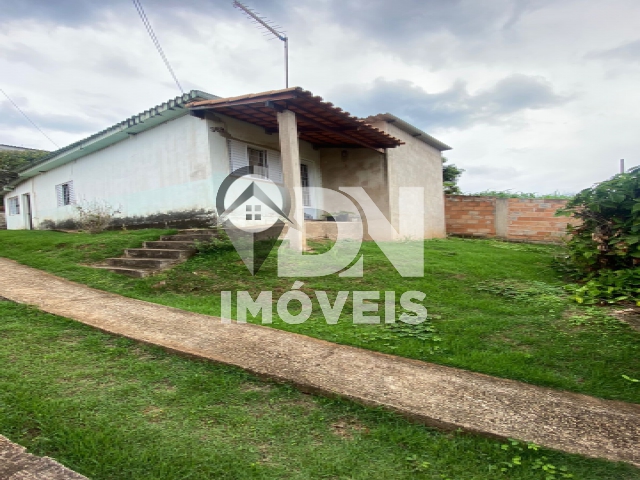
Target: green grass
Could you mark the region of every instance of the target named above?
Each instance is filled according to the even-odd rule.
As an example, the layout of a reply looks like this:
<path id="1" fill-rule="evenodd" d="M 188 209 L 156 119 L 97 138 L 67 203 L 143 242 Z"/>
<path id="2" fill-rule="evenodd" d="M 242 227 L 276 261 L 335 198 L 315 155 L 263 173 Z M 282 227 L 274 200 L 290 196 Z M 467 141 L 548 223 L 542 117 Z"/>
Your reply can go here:
<path id="1" fill-rule="evenodd" d="M 640 333 L 608 316 L 600 309 L 579 307 L 564 296 L 561 278 L 550 268 L 550 259 L 559 247 L 508 243 L 482 240 L 446 239 L 425 242 L 425 278 L 401 278 L 373 242 L 363 243 L 365 278 L 341 278 L 336 276 L 300 279 L 305 282 L 303 289 L 313 298 L 315 290 L 327 291 L 332 302 L 338 291 L 371 290 L 395 290 L 398 296 L 404 291 L 417 290 L 426 293 L 425 303 L 431 315 L 430 323 L 417 327 L 391 327 L 383 325 L 354 325 L 351 321 L 352 304 L 347 302 L 339 323 L 328 326 L 315 302 L 312 317 L 301 325 L 288 325 L 279 319 L 274 310 L 274 327 L 332 341 L 523 381 L 607 398 L 640 403 L 640 385 L 623 377 L 640 378 Z M 0 231 L 0 255 L 96 287 L 132 297 L 206 314 L 220 315 L 220 290 L 248 290 L 254 297 L 262 290 L 273 290 L 275 299 L 291 288 L 294 279 L 278 278 L 274 254 L 269 257 L 258 274 L 252 277 L 233 249 L 199 255 L 169 271 L 146 279 L 132 279 L 79 265 L 118 254 L 127 246 L 139 245 L 143 239 L 156 238 L 162 231 L 143 230 L 95 235 L 46 232 Z M 316 244 L 318 251 L 329 248 L 327 244 Z"/>
<path id="2" fill-rule="evenodd" d="M 184 358 L 159 349 L 100 332 L 87 326 L 22 305 L 0 301 L 0 432 L 37 455 L 48 455 L 94 480 L 111 479 L 161 480 L 204 479 L 438 479 L 467 480 L 552 478 L 533 466 L 540 463 L 566 469 L 575 479 L 620 480 L 640 479 L 640 471 L 628 465 L 611 463 L 557 452 L 539 450 L 460 433 L 444 433 L 411 423 L 387 411 L 362 407 L 350 402 L 305 395 L 287 386 L 263 382 L 238 369 Z M 518 455 L 522 465 L 507 466 Z"/>

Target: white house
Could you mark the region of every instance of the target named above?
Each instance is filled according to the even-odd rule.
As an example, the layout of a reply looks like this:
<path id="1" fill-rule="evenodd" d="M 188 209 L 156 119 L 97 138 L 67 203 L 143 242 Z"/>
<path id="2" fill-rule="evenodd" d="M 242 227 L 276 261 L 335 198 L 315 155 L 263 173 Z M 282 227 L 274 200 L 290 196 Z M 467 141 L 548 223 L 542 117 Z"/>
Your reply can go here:
<path id="1" fill-rule="evenodd" d="M 216 214 L 216 195 L 223 181 L 233 170 L 250 164 L 260 170 L 260 177 L 278 185 L 303 188 L 304 218 L 308 221 L 325 219 L 317 192 L 303 187 L 321 187 L 332 190 L 361 185 L 393 226 L 398 224 L 399 212 L 397 191 L 400 186 L 425 187 L 424 238 L 445 237 L 441 152 L 450 147 L 390 114 L 381 114 L 361 120 L 298 87 L 223 99 L 200 91 L 189 92 L 52 153 L 19 172 L 19 178 L 4 188 L 8 229 L 71 228 L 75 215 L 74 204 L 98 200 L 120 208 L 121 213 L 115 225 L 196 227 L 208 224 Z"/>

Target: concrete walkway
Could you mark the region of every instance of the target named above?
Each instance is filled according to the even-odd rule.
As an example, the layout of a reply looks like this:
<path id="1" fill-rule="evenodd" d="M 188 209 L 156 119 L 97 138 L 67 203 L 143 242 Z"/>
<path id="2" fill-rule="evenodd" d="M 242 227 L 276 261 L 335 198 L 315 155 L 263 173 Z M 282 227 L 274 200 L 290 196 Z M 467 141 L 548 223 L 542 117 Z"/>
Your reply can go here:
<path id="1" fill-rule="evenodd" d="M 446 428 L 456 428 L 502 437 L 510 437 L 573 453 L 627 462 L 640 466 L 640 405 L 598 399 L 587 396 L 553 390 L 461 370 L 335 344 L 266 327 L 248 324 L 222 324 L 219 318 L 197 314 L 95 290 L 16 263 L 6 259 L 0 259 L 0 295 L 15 301 L 34 305 L 45 311 L 82 322 L 105 331 L 161 346 L 171 350 L 236 366 L 262 376 L 295 384 L 304 391 L 345 397 L 369 405 L 384 406 L 428 425 Z"/>
<path id="2" fill-rule="evenodd" d="M 5 437 L 0 434 L 0 479 L 5 480 L 88 480 L 87 478 L 68 469 L 49 457 L 40 457 L 27 453 L 24 447 L 11 442 Z"/>

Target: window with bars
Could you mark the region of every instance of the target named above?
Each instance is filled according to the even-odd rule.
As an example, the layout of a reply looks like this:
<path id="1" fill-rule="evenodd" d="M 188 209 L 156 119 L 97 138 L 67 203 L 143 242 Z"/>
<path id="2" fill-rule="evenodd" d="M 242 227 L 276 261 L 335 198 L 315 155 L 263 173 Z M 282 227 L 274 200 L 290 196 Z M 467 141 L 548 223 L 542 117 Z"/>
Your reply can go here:
<path id="1" fill-rule="evenodd" d="M 58 207 L 70 205 L 75 203 L 75 195 L 72 181 L 70 181 L 65 183 L 57 185 L 56 188 L 57 203 Z"/>
<path id="2" fill-rule="evenodd" d="M 304 164 L 300 164 L 301 182 L 302 191 L 303 199 L 303 206 L 311 206 L 309 187 L 310 186 L 309 177 L 309 172 L 308 165 Z"/>
<path id="3" fill-rule="evenodd" d="M 8 199 L 9 213 L 9 215 L 19 215 L 20 213 L 20 205 L 19 198 L 20 197 L 16 196 Z"/>

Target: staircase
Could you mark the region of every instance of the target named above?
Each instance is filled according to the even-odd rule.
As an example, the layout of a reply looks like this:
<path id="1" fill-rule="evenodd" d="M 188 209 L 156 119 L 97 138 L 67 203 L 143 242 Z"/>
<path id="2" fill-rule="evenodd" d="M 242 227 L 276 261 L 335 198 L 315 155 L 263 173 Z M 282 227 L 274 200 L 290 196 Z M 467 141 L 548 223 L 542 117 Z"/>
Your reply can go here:
<path id="1" fill-rule="evenodd" d="M 103 264 L 94 267 L 137 278 L 145 277 L 174 266 L 183 262 L 196 253 L 196 242 L 207 242 L 216 237 L 218 232 L 211 230 L 198 229 L 196 230 L 182 230 L 178 234 L 163 236 L 157 241 L 145 241 L 142 248 L 135 248 L 125 249 L 124 256 L 116 258 L 107 258 Z"/>

